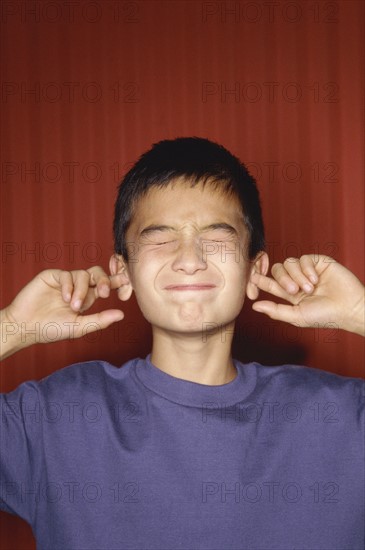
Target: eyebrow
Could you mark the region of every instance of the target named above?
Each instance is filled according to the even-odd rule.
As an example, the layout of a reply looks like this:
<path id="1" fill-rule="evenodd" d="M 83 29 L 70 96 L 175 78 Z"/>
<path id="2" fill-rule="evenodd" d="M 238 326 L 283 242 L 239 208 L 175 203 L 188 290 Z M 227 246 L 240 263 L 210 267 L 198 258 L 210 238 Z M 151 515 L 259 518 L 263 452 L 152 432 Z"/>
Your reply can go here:
<path id="1" fill-rule="evenodd" d="M 219 222 L 217 223 L 210 224 L 201 228 L 201 231 L 218 230 L 223 230 L 232 235 L 238 236 L 237 230 L 231 225 L 224 222 Z M 177 231 L 177 228 L 173 226 L 152 224 L 143 229 L 140 234 L 140 237 L 144 237 L 152 233 L 160 231 L 160 232 L 165 231 Z"/>

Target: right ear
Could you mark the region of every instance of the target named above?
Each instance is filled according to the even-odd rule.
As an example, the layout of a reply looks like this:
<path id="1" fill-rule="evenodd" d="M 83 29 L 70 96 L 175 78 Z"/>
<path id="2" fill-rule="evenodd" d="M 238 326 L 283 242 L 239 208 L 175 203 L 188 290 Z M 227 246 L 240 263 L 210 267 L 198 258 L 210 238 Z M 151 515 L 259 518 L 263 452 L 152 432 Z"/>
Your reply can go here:
<path id="1" fill-rule="evenodd" d="M 266 252 L 261 251 L 257 254 L 256 258 L 252 262 L 252 266 L 250 271 L 249 280 L 246 289 L 246 293 L 249 299 L 254 300 L 258 299 L 259 293 L 259 289 L 256 283 L 252 282 L 252 277 L 255 272 L 262 275 L 266 275 L 268 271 L 269 267 L 269 260 L 268 256 Z"/>
<path id="2" fill-rule="evenodd" d="M 109 268 L 111 275 L 122 275 L 122 282 L 121 286 L 117 289 L 118 298 L 123 301 L 127 301 L 131 296 L 133 291 L 133 287 L 130 279 L 130 275 L 128 271 L 128 267 L 126 262 L 122 256 L 117 254 L 113 254 L 110 259 L 109 264 Z"/>

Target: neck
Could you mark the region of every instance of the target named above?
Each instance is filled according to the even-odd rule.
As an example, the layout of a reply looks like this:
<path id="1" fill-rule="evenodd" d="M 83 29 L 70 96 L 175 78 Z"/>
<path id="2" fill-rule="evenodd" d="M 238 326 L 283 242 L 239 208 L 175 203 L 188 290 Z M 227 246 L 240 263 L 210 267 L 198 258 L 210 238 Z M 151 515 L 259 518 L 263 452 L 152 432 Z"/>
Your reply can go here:
<path id="1" fill-rule="evenodd" d="M 181 379 L 206 385 L 222 385 L 231 382 L 237 375 L 231 356 L 231 347 L 233 335 L 234 323 L 224 328 L 224 332 L 220 330 L 207 334 L 170 334 L 153 326 L 153 344 L 151 354 L 151 361 L 156 367 L 170 375 Z"/>

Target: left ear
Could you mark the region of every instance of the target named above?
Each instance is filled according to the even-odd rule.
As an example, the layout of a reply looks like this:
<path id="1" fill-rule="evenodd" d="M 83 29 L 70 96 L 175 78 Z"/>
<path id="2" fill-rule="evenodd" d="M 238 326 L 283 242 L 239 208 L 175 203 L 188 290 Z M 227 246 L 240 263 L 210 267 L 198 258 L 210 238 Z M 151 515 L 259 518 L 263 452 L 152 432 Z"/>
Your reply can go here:
<path id="1" fill-rule="evenodd" d="M 117 292 L 119 300 L 126 301 L 132 296 L 133 288 L 128 270 L 128 265 L 122 256 L 117 254 L 113 254 L 110 259 L 109 263 L 109 267 L 111 275 L 124 274 L 124 281 L 119 288 Z"/>
<path id="2" fill-rule="evenodd" d="M 266 275 L 268 271 L 269 267 L 269 260 L 268 256 L 266 252 L 260 251 L 252 262 L 250 269 L 248 281 L 246 289 L 246 293 L 249 299 L 254 300 L 258 299 L 259 293 L 259 289 L 256 283 L 253 282 L 253 274 L 257 273 L 261 275 Z"/>

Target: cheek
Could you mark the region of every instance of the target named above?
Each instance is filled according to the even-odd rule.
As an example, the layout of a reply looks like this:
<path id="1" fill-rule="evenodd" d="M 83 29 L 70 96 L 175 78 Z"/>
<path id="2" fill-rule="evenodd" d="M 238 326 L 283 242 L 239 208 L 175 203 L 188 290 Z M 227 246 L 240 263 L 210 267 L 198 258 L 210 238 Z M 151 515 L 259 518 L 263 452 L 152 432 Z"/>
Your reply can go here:
<path id="1" fill-rule="evenodd" d="M 156 304 L 154 301 L 153 282 L 153 278 L 147 269 L 139 269 L 139 267 L 134 269 L 130 275 L 130 278 L 137 303 L 144 317 L 148 322 L 152 321 L 153 312 L 156 310 Z"/>
<path id="2" fill-rule="evenodd" d="M 225 272 L 225 277 L 226 287 L 231 296 L 235 296 L 239 300 L 246 295 L 246 290 L 248 279 L 248 270 L 246 265 L 242 261 L 238 262 L 230 261 L 227 260 Z"/>
<path id="3" fill-rule="evenodd" d="M 139 295 L 142 298 L 150 294 L 153 292 L 156 276 L 158 272 L 158 267 L 155 262 L 150 259 L 146 258 L 137 258 L 129 270 L 130 280 L 138 301 Z"/>

